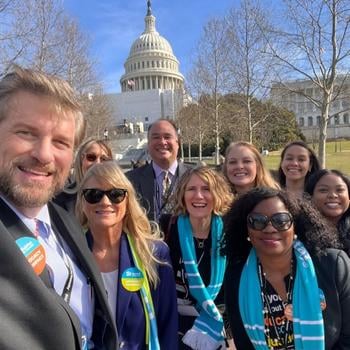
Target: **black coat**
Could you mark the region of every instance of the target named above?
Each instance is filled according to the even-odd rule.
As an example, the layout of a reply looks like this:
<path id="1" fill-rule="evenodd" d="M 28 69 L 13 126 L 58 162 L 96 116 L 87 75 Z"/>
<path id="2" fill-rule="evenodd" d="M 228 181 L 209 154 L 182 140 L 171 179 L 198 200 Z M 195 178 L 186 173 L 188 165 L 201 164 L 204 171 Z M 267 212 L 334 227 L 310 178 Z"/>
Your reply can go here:
<path id="1" fill-rule="evenodd" d="M 56 293 L 51 284 L 46 267 L 38 277 L 14 241 L 21 237 L 33 237 L 32 233 L 13 211 L 0 199 L 0 316 L 0 349 L 13 350 L 23 349 L 48 350 L 81 350 L 81 336 L 80 323 L 78 318 L 68 304 Z M 85 238 L 79 225 L 67 212 L 51 202 L 49 209 L 52 227 L 54 231 L 59 233 L 62 238 L 69 247 L 79 267 L 88 278 L 93 287 L 95 300 L 94 324 L 92 338 L 96 346 L 95 349 L 116 350 L 117 339 L 114 322 L 109 309 L 103 282 L 92 255 L 88 248 Z"/>
<path id="2" fill-rule="evenodd" d="M 327 306 L 323 313 L 325 332 L 325 350 L 350 350 L 350 260 L 344 251 L 333 249 L 327 249 L 327 255 L 320 257 L 312 257 L 317 277 L 319 287 L 323 290 L 325 297 Z M 239 310 L 238 298 L 241 273 L 245 262 L 238 262 L 236 263 L 230 263 L 227 268 L 225 278 L 225 298 L 226 308 L 233 336 L 237 350 L 254 350 L 245 330 L 242 321 Z"/>

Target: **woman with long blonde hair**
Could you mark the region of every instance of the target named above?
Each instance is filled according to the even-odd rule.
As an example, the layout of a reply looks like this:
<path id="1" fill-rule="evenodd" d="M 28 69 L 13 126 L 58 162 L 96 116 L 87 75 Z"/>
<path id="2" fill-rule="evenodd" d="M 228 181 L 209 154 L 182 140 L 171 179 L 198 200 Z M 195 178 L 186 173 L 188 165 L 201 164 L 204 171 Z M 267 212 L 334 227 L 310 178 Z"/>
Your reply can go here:
<path id="1" fill-rule="evenodd" d="M 125 349 L 177 349 L 177 318 L 175 284 L 167 245 L 161 240 L 158 225 L 151 226 L 144 211 L 138 203 L 133 187 L 122 171 L 115 162 L 108 161 L 93 166 L 86 172 L 80 184 L 76 209 L 81 224 L 88 229 L 87 234 L 88 242 L 101 272 L 106 288 L 111 309 L 115 316 L 119 337 Z"/>

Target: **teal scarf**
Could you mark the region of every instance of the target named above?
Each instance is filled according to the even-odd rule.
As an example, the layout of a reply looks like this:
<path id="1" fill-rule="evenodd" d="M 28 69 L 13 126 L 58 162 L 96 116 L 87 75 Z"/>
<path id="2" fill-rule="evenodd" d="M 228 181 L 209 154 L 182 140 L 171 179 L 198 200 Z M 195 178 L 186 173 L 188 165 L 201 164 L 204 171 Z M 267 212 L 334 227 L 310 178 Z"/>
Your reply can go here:
<path id="1" fill-rule="evenodd" d="M 141 297 L 144 309 L 145 314 L 146 326 L 146 345 L 148 345 L 148 350 L 160 350 L 157 327 L 157 323 L 155 318 L 155 314 L 152 296 L 150 290 L 149 282 L 144 266 L 137 253 L 135 247 L 134 239 L 127 235 L 128 240 L 132 254 L 135 265 L 143 274 L 144 280 L 143 284 L 140 290 Z"/>
<path id="2" fill-rule="evenodd" d="M 295 350 L 325 350 L 323 319 L 320 303 L 320 294 L 317 282 L 314 266 L 310 256 L 303 244 L 299 241 L 295 241 L 293 246 L 296 259 L 297 266 L 292 298 L 293 310 L 293 325 Z M 260 286 L 257 269 L 257 257 L 254 247 L 249 255 L 241 276 L 239 290 L 239 306 L 242 319 L 245 329 L 255 349 L 262 350 L 268 350 L 264 332 L 264 326 L 263 313 L 259 310 L 263 309 Z"/>
<path id="3" fill-rule="evenodd" d="M 180 215 L 177 222 L 179 236 L 180 246 L 190 292 L 197 302 L 197 308 L 199 311 L 199 315 L 196 319 L 192 328 L 187 332 L 183 338 L 184 343 L 194 349 L 203 349 L 207 350 L 216 349 L 223 343 L 223 319 L 214 302 L 215 299 L 221 288 L 224 276 L 226 265 L 226 258 L 220 255 L 220 243 L 223 233 L 223 226 L 222 219 L 216 215 L 212 215 L 211 226 L 212 243 L 211 264 L 211 270 L 210 283 L 208 287 L 205 286 L 198 270 L 197 260 L 194 245 L 194 241 L 191 224 L 188 216 Z"/>

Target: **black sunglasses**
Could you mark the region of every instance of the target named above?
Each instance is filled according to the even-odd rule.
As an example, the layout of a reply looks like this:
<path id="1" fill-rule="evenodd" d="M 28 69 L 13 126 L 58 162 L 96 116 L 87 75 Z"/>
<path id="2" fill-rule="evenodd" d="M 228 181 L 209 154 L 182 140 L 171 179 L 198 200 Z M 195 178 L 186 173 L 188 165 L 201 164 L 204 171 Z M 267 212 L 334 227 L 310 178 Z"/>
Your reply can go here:
<path id="1" fill-rule="evenodd" d="M 124 200 L 126 196 L 127 190 L 123 189 L 115 188 L 108 190 L 104 191 L 99 189 L 90 188 L 92 189 L 83 189 L 82 191 L 84 198 L 87 202 L 91 204 L 95 204 L 101 201 L 105 194 L 107 196 L 112 203 L 116 204 L 120 203 Z"/>
<path id="2" fill-rule="evenodd" d="M 107 156 L 103 155 L 99 156 L 95 154 L 91 153 L 87 153 L 86 155 L 85 153 L 85 159 L 90 162 L 95 162 L 97 159 L 101 159 L 99 160 L 102 161 L 102 162 L 111 160 L 111 158 Z"/>
<path id="3" fill-rule="evenodd" d="M 279 231 L 286 231 L 291 227 L 293 222 L 293 218 L 291 214 L 287 212 L 281 212 L 272 215 L 271 217 L 266 216 L 262 214 L 254 213 L 249 214 L 247 218 L 247 223 L 250 228 L 256 230 L 260 231 L 266 228 L 270 221 L 275 229 Z"/>

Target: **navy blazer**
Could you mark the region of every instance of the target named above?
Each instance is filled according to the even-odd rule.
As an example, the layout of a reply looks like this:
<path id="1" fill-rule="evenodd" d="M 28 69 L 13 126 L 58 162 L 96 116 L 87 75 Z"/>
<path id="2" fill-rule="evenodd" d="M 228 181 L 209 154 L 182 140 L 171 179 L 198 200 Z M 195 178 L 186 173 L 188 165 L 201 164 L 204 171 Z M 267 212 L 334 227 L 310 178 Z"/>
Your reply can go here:
<path id="1" fill-rule="evenodd" d="M 126 235 L 122 234 L 120 246 L 119 263 L 118 271 L 119 275 L 118 280 L 116 320 L 120 347 L 130 350 L 136 350 L 147 349 L 145 343 L 145 321 L 143 304 L 139 292 L 132 292 L 125 290 L 121 283 L 121 276 L 126 269 L 135 266 L 132 255 Z M 176 290 L 173 270 L 171 265 L 168 246 L 163 242 L 156 242 L 155 247 L 155 254 L 158 259 L 167 263 L 158 266 L 159 283 L 156 288 L 151 290 L 157 323 L 159 340 L 161 349 L 174 350 L 178 350 L 178 342 L 177 338 L 178 324 Z M 88 238 L 89 244 L 91 247 L 91 234 L 88 232 Z"/>

